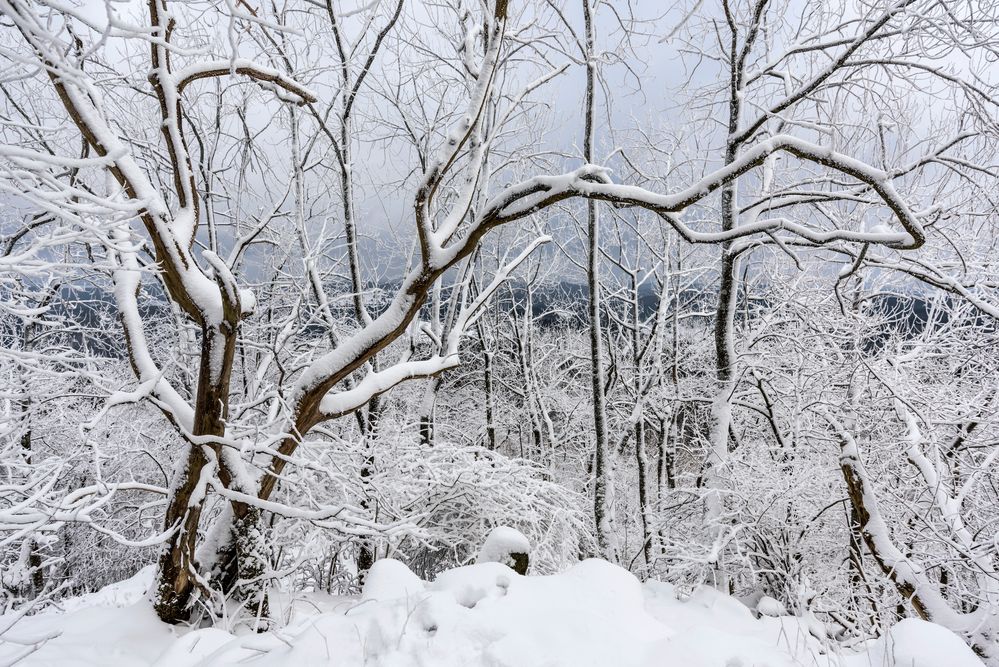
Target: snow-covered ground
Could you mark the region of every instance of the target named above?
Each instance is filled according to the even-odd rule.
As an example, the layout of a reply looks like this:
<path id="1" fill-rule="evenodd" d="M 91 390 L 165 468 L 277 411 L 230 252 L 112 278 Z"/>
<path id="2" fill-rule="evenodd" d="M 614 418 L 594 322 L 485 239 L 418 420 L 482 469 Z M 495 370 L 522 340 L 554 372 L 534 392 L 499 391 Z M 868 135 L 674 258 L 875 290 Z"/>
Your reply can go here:
<path id="1" fill-rule="evenodd" d="M 587 560 L 555 576 L 519 576 L 502 563 L 482 563 L 448 571 L 426 584 L 398 561 L 384 560 L 375 564 L 361 597 L 307 596 L 274 604 L 287 625 L 263 634 L 238 629 L 235 634 L 216 628 L 193 630 L 173 628 L 157 621 L 144 594 L 152 578 L 150 569 L 98 593 L 67 601 L 62 609 L 21 619 L 8 634 L 20 643 L 0 642 L 0 665 L 26 650 L 23 641 L 59 633 L 17 664 L 69 667 L 73 665 L 186 667 L 196 665 L 266 665 L 296 667 L 311 665 L 409 667 L 783 667 L 795 666 L 884 667 L 980 667 L 981 663 L 959 638 L 937 625 L 908 619 L 860 652 L 847 652 L 818 639 L 822 627 L 793 617 L 756 619 L 742 603 L 704 587 L 681 602 L 670 585 L 654 582 L 642 584 L 625 570 L 600 560 Z"/>

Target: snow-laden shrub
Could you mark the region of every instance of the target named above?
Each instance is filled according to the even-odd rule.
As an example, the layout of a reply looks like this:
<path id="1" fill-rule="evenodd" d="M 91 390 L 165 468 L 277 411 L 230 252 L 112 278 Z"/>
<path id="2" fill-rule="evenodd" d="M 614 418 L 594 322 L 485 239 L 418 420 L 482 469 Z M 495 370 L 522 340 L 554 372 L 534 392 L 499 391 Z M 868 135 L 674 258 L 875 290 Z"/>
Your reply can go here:
<path id="1" fill-rule="evenodd" d="M 424 580 L 444 569 L 469 562 L 492 528 L 507 525 L 522 532 L 532 545 L 531 572 L 542 575 L 558 571 L 592 548 L 586 498 L 547 478 L 539 465 L 481 448 L 443 443 L 429 448 L 412 442 L 379 441 L 368 478 L 361 478 L 349 465 L 326 465 L 323 486 L 330 494 L 323 502 L 348 504 L 353 512 L 366 512 L 366 519 L 387 530 L 373 538 L 357 535 L 365 530 L 329 530 L 302 522 L 283 520 L 276 527 L 276 543 L 308 546 L 283 550 L 281 568 L 288 568 L 296 561 L 295 571 L 308 585 L 330 589 L 342 588 L 344 578 L 329 573 L 353 572 L 358 542 L 372 538 L 378 558 L 389 556 L 404 562 Z"/>

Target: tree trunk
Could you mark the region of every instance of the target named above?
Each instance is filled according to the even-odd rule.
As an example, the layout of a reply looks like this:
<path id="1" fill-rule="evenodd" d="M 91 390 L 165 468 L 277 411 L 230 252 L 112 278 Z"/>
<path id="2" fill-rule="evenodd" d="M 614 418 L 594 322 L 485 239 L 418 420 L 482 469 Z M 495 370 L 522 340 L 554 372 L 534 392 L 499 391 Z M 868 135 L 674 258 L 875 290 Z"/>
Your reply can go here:
<path id="1" fill-rule="evenodd" d="M 731 253 L 731 242 L 723 242 L 721 247 L 719 295 L 716 310 L 714 338 L 716 365 L 716 394 L 711 406 L 711 428 L 705 480 L 708 491 L 706 497 L 706 519 L 717 553 L 713 564 L 713 586 L 726 593 L 729 587 L 728 577 L 724 570 L 722 541 L 725 531 L 723 523 L 725 481 L 722 471 L 728 460 L 731 417 L 731 398 L 735 388 L 734 320 L 738 288 L 737 284 L 738 258 Z M 731 36 L 728 133 L 731 138 L 737 135 L 741 111 L 742 63 L 738 55 L 737 36 L 733 29 Z M 736 201 L 737 179 L 725 184 L 721 191 L 721 227 L 723 231 L 732 231 L 737 225 Z M 724 164 L 731 165 L 738 156 L 739 144 L 730 139 L 727 143 Z"/>
<path id="2" fill-rule="evenodd" d="M 612 562 L 616 561 L 616 554 L 612 503 L 613 493 L 609 447 L 607 440 L 605 383 L 603 360 L 603 347 L 600 298 L 601 290 L 599 270 L 600 226 L 597 206 L 595 200 L 587 200 L 587 231 L 588 235 L 587 266 L 589 333 L 591 360 L 591 385 L 595 446 L 593 465 L 594 493 L 594 519 L 597 542 L 602 557 Z M 591 164 L 594 159 L 594 125 L 596 70 L 594 43 L 594 28 L 590 0 L 583 0 L 586 48 L 586 80 L 584 146 L 584 159 Z"/>
<path id="3" fill-rule="evenodd" d="M 647 475 L 648 464 L 646 452 L 646 428 L 643 395 L 643 379 L 641 371 L 641 350 L 640 329 L 641 323 L 640 300 L 637 272 L 631 274 L 632 321 L 631 326 L 631 338 L 635 399 L 638 403 L 638 418 L 634 426 L 635 449 L 638 484 L 638 499 L 642 532 L 642 550 L 646 568 L 650 568 L 652 561 L 651 557 L 653 536 L 650 530 L 651 525 Z"/>
<path id="4" fill-rule="evenodd" d="M 154 608 L 158 617 L 166 623 L 177 624 L 187 620 L 195 586 L 192 576 L 195 569 L 194 556 L 201 506 L 200 501 L 192 502 L 206 462 L 205 457 L 200 447 L 192 445 L 184 467 L 177 476 L 178 481 L 171 494 L 164 521 L 165 527 L 177 529 L 163 546 L 158 563 L 157 581 L 154 590 Z"/>
<path id="5" fill-rule="evenodd" d="M 494 410 L 492 363 L 493 354 L 483 347 L 484 376 L 485 410 L 487 445 L 489 450 L 495 451 L 497 446 L 496 432 Z"/>
<path id="6" fill-rule="evenodd" d="M 162 548 L 153 595 L 154 609 L 161 620 L 174 624 L 187 620 L 194 593 L 201 583 L 196 580 L 201 576 L 195 556 L 199 524 L 209 481 L 202 476 L 215 473 L 209 466 L 209 453 L 217 464 L 220 481 L 228 488 L 233 487 L 234 479 L 226 464 L 221 444 L 207 445 L 190 443 L 190 449 L 183 467 L 177 474 L 166 512 L 164 523 L 166 529 L 177 528 Z M 203 327 L 193 435 L 219 438 L 225 435 L 225 422 L 228 416 L 229 385 L 235 346 L 235 326 L 230 324 L 216 329 Z M 244 505 L 234 502 L 234 547 L 238 573 L 244 556 L 252 560 L 259 558 L 259 548 L 249 546 L 244 517 L 257 515 Z M 243 592 L 262 600 L 263 584 L 259 581 Z"/>
<path id="7" fill-rule="evenodd" d="M 37 598 L 44 592 L 45 579 L 41 564 L 40 546 L 34 537 L 25 537 L 27 553 L 27 564 L 30 572 L 32 595 Z M 26 421 L 25 429 L 20 438 L 20 443 L 26 465 L 32 465 L 32 432 L 30 410 L 31 403 L 30 392 L 26 392 L 27 398 L 21 403 L 21 410 Z"/>
<path id="8" fill-rule="evenodd" d="M 365 510 L 370 512 L 370 479 L 374 473 L 375 459 L 374 452 L 382 404 L 377 396 L 368 405 L 367 418 L 364 422 L 364 435 L 367 451 L 364 463 L 360 470 L 361 483 L 363 490 L 363 497 L 359 505 Z M 359 545 L 357 561 L 358 585 L 363 586 L 366 576 L 376 559 L 376 545 L 372 538 L 362 538 Z"/>
<path id="9" fill-rule="evenodd" d="M 427 380 L 421 405 L 421 409 L 419 425 L 419 433 L 420 443 L 424 446 L 429 447 L 433 446 L 435 441 L 434 414 L 436 404 L 437 394 L 441 381 L 435 377 Z"/>

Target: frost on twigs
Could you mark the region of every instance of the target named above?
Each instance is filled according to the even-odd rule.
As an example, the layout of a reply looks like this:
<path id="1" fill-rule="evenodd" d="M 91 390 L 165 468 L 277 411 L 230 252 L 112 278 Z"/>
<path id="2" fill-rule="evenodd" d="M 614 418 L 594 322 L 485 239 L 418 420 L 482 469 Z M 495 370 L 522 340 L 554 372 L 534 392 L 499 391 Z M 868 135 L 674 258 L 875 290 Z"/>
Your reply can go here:
<path id="1" fill-rule="evenodd" d="M 526 536 L 517 530 L 506 526 L 501 526 L 493 529 L 487 537 L 476 558 L 476 563 L 498 562 L 507 565 L 519 574 L 526 575 L 529 564 L 530 550 L 530 544 Z"/>

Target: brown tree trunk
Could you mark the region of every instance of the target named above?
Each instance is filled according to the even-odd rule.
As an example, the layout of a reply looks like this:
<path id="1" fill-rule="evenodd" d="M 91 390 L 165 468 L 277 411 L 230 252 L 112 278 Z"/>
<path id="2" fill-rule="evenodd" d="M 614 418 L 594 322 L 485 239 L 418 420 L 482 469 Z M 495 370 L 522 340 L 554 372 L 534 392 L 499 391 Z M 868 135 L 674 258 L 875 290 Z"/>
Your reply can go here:
<path id="1" fill-rule="evenodd" d="M 209 452 L 218 465 L 218 474 L 222 484 L 229 488 L 233 481 L 222 454 L 222 443 L 206 445 L 191 443 L 185 467 L 178 475 L 165 515 L 164 528 L 176 529 L 162 549 L 153 599 L 155 611 L 161 620 L 174 624 L 187 620 L 194 593 L 199 586 L 197 579 L 200 575 L 195 557 L 199 526 L 204 500 L 196 495 L 207 492 L 202 476 L 208 474 Z M 235 345 L 235 324 L 218 329 L 203 327 L 193 435 L 219 438 L 224 436 L 228 409 L 229 388 Z M 246 526 L 246 517 L 256 514 L 240 503 L 234 503 L 235 526 Z M 247 548 L 247 540 L 237 533 L 237 564 L 241 552 Z M 257 559 L 254 552 L 249 558 Z"/>

